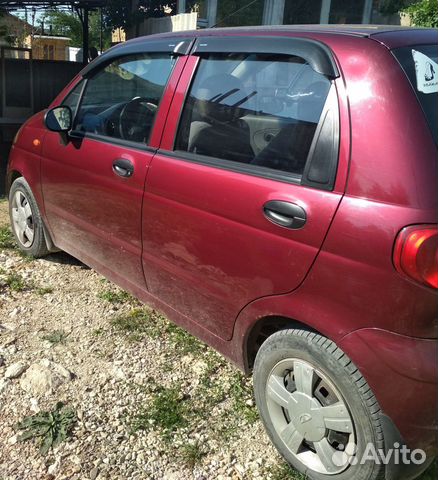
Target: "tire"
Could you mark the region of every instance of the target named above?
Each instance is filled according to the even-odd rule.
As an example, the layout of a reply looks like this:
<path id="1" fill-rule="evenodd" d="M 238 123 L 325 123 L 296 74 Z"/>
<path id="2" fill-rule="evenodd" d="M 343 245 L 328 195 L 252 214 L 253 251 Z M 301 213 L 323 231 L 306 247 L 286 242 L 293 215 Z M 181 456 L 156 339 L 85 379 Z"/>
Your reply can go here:
<path id="1" fill-rule="evenodd" d="M 364 462 L 355 462 L 371 444 L 377 451 L 384 448 L 383 430 L 380 421 L 380 407 L 370 388 L 354 364 L 332 341 L 318 334 L 306 330 L 289 329 L 276 332 L 263 343 L 257 354 L 253 372 L 256 403 L 268 434 L 277 449 L 289 464 L 312 480 L 375 480 L 384 477 L 384 467 L 371 460 Z"/>
<path id="2" fill-rule="evenodd" d="M 45 239 L 43 221 L 37 203 L 29 185 L 22 176 L 14 181 L 11 187 L 9 197 L 9 213 L 12 230 L 19 248 L 25 254 L 37 258 L 45 256 L 50 252 Z"/>

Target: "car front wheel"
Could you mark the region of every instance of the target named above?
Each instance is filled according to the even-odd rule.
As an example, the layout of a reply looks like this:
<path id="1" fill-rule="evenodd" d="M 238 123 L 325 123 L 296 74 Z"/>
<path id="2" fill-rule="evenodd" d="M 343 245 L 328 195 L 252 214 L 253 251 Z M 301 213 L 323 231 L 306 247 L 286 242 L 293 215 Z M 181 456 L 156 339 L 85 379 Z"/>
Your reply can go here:
<path id="1" fill-rule="evenodd" d="M 311 479 L 318 480 L 332 478 L 338 480 L 375 480 L 383 476 L 383 468 L 374 461 L 357 461 L 371 444 L 377 451 L 384 448 L 379 406 L 367 383 L 358 370 L 345 354 L 331 340 L 307 330 L 287 329 L 275 333 L 264 342 L 257 354 L 254 369 L 254 383 L 256 402 L 267 431 L 273 443 L 288 463 Z"/>
<path id="2" fill-rule="evenodd" d="M 9 212 L 12 229 L 18 245 L 21 251 L 29 256 L 40 257 L 47 255 L 49 253 L 44 234 L 43 222 L 41 216 L 38 206 L 29 185 L 25 179 L 21 177 L 15 180 L 11 187 L 9 197 Z"/>

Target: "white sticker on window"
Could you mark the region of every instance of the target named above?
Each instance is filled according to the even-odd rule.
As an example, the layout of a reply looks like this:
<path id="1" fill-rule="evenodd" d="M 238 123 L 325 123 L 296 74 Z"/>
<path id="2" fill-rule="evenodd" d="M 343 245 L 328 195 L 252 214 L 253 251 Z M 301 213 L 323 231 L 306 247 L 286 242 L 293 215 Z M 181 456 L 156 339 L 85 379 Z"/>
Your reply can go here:
<path id="1" fill-rule="evenodd" d="M 416 71 L 417 87 L 418 91 L 426 94 L 437 93 L 438 91 L 438 64 L 432 60 L 432 59 L 420 52 L 412 49 L 412 53 L 415 64 Z"/>

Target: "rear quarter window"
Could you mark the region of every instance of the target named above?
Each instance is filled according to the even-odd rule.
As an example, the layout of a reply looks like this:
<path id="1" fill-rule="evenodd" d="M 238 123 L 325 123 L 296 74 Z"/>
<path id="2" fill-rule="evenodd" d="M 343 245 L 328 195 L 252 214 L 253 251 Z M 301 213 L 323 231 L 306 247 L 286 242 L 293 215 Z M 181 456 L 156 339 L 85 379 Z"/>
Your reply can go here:
<path id="1" fill-rule="evenodd" d="M 418 45 L 394 49 L 393 52 L 407 76 L 420 103 L 425 115 L 435 142 L 438 146 L 438 45 Z"/>

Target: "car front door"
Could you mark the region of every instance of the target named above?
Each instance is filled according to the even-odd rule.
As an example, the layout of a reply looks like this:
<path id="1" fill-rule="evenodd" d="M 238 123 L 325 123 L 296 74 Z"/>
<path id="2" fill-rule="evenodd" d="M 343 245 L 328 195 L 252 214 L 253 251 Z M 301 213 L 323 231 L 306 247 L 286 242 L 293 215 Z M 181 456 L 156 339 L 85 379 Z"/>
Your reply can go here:
<path id="1" fill-rule="evenodd" d="M 75 115 L 74 128 L 69 137 L 68 143 L 63 142 L 57 133 L 50 132 L 45 136 L 42 164 L 42 183 L 46 216 L 56 245 L 132 291 L 146 288 L 141 262 L 141 213 L 144 185 L 149 166 L 159 140 L 163 124 L 159 120 L 161 99 L 178 58 L 173 55 L 174 44 L 163 43 L 159 44 L 134 45 L 128 53 L 110 54 L 110 60 L 101 59 L 100 65 L 85 72 L 84 78 L 71 92 L 63 103 L 71 107 Z"/>
<path id="2" fill-rule="evenodd" d="M 337 168 L 343 171 L 348 160 L 345 148 L 339 155 L 340 115 L 338 99 L 339 73 L 327 50 L 315 42 L 285 38 L 206 37 L 198 40 L 176 92 L 159 152 L 154 157 L 147 180 L 143 211 L 143 264 L 150 292 L 189 319 L 220 338 L 227 340 L 232 337 L 234 320 L 247 304 L 261 297 L 289 292 L 299 287 L 317 256 L 342 196 L 344 173 L 336 176 Z"/>

